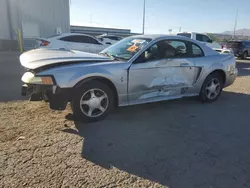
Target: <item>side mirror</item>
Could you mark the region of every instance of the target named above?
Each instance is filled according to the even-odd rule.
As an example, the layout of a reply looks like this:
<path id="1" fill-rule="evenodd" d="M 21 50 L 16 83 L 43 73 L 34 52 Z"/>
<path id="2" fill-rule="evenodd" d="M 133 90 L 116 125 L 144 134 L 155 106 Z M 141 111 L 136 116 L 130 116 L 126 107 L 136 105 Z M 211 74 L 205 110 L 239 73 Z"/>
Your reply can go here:
<path id="1" fill-rule="evenodd" d="M 106 44 L 111 45 L 111 43 L 110 42 L 106 42 Z"/>

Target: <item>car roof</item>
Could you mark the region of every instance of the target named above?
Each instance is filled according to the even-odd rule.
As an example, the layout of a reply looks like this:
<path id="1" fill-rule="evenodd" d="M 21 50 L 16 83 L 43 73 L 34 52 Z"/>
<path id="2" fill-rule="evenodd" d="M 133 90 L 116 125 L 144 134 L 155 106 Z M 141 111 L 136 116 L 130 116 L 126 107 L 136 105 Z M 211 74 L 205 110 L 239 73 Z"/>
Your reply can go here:
<path id="1" fill-rule="evenodd" d="M 131 37 L 136 38 L 149 38 L 153 40 L 161 39 L 165 38 L 163 39 L 175 39 L 184 40 L 182 39 L 190 41 L 195 41 L 193 40 L 183 36 L 174 35 L 158 34 L 151 34 L 149 35 L 135 35 Z"/>
<path id="2" fill-rule="evenodd" d="M 207 35 L 207 33 L 203 33 L 195 32 L 179 32 L 176 34 L 186 34 L 184 33 L 190 34 L 194 34 Z"/>
<path id="3" fill-rule="evenodd" d="M 104 37 L 109 36 L 116 37 L 120 37 L 116 35 L 105 34 L 101 34 L 103 35 L 99 35 L 96 37 Z"/>
<path id="4" fill-rule="evenodd" d="M 49 38 L 57 38 L 57 39 L 62 37 L 71 36 L 76 36 L 74 35 L 82 36 L 86 36 L 93 37 L 93 36 L 85 34 L 77 33 L 61 33 L 63 34 L 59 34 L 55 36 Z"/>

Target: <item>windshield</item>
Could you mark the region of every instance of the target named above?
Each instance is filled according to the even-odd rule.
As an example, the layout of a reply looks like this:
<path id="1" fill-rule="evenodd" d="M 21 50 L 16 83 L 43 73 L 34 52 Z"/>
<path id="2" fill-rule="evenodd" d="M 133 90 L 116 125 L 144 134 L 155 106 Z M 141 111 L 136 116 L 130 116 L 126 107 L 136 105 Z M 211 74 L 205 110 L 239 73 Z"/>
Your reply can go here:
<path id="1" fill-rule="evenodd" d="M 153 39 L 145 38 L 138 38 L 130 37 L 122 40 L 106 49 L 101 52 L 101 54 L 106 54 L 115 58 L 120 58 L 125 60 L 129 60 L 130 59 L 139 51 L 151 41 Z"/>
<path id="2" fill-rule="evenodd" d="M 191 34 L 189 33 L 178 33 L 177 35 L 186 37 L 191 38 Z"/>
<path id="3" fill-rule="evenodd" d="M 242 42 L 232 41 L 230 41 L 226 43 L 226 46 L 229 48 L 236 47 L 240 47 L 242 44 Z"/>

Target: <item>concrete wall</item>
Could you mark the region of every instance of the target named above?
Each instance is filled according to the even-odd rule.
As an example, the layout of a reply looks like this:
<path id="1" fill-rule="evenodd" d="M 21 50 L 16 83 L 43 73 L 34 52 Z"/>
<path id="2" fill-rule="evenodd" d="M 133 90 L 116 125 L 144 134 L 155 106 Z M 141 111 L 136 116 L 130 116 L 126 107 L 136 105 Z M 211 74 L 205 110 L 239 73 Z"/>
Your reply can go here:
<path id="1" fill-rule="evenodd" d="M 1 0 L 0 5 L 0 39 L 10 39 L 10 30 L 8 18 L 8 9 L 7 0 Z"/>
<path id="2" fill-rule="evenodd" d="M 70 32 L 70 21 L 69 4 L 69 0 L 21 0 L 23 1 L 17 0 L 9 0 L 11 5 L 11 15 L 12 29 L 15 31 L 21 27 L 23 22 L 33 22 L 39 24 L 40 33 L 40 37 L 48 37 L 52 35 L 56 34 L 56 28 L 59 27 L 61 28 L 62 32 Z"/>
<path id="3" fill-rule="evenodd" d="M 29 45 L 32 38 L 43 37 L 48 37 L 56 34 L 57 28 L 61 28 L 61 32 L 65 33 L 70 31 L 70 15 L 69 0 L 0 0 L 0 50 L 4 50 L 4 46 L 8 43 L 8 46 L 13 46 L 13 41 L 18 39 L 18 29 L 22 29 L 23 23 L 31 23 L 37 25 L 37 30 L 39 34 L 35 37 L 27 37 L 28 41 L 24 36 L 24 46 L 27 40 Z M 24 30 L 22 30 L 24 35 Z M 33 38 L 33 43 L 35 41 Z M 16 44 L 18 42 L 14 42 Z M 27 31 L 30 32 L 30 30 Z"/>

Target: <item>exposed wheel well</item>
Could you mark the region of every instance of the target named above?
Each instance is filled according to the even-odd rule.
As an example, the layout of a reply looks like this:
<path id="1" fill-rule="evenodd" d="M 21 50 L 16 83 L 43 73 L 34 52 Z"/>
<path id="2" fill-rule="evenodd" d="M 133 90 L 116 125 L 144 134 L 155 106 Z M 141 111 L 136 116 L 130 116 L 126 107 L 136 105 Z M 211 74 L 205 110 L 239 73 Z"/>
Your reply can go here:
<path id="1" fill-rule="evenodd" d="M 118 94 L 117 90 L 115 86 L 109 79 L 102 77 L 90 77 L 88 78 L 87 78 L 83 80 L 82 80 L 79 82 L 74 86 L 75 88 L 79 87 L 84 83 L 94 80 L 99 81 L 106 84 L 107 85 L 112 89 L 114 96 L 114 100 L 115 100 L 114 102 L 117 108 L 119 102 L 118 99 Z"/>
<path id="2" fill-rule="evenodd" d="M 221 75 L 223 82 L 224 85 L 226 81 L 226 75 L 224 71 L 222 70 L 216 70 L 212 72 L 208 75 L 210 75 L 215 73 L 219 73 L 217 74 Z"/>

